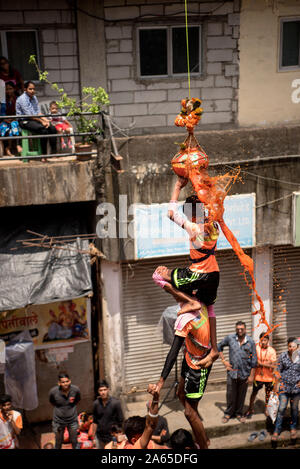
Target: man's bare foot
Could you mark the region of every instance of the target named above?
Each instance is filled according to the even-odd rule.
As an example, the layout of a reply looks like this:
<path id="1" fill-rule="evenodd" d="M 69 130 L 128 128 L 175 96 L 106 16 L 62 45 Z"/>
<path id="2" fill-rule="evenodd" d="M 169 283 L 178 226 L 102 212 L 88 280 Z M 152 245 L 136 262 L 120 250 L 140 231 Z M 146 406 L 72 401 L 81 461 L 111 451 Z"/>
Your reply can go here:
<path id="1" fill-rule="evenodd" d="M 201 304 L 200 302 L 195 300 L 196 301 L 191 300 L 191 301 L 185 303 L 177 314 L 177 316 L 189 312 L 193 312 L 201 309 Z"/>
<path id="2" fill-rule="evenodd" d="M 169 269 L 167 267 L 163 266 L 158 266 L 160 267 L 157 267 L 156 271 L 163 279 L 167 281 L 171 281 L 171 278 L 169 273 Z"/>

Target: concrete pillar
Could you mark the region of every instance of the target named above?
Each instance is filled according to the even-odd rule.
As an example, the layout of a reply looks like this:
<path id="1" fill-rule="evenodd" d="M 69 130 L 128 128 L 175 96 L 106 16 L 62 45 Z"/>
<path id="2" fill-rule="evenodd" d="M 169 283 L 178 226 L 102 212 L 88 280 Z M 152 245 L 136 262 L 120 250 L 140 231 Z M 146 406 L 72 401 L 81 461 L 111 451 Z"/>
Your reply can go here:
<path id="1" fill-rule="evenodd" d="M 268 247 L 260 247 L 253 250 L 254 254 L 253 255 L 255 265 L 254 272 L 257 290 L 263 301 L 266 314 L 266 319 L 271 327 L 272 321 L 273 295 L 272 256 L 272 248 Z M 260 315 L 258 314 L 253 316 L 253 320 L 252 324 L 253 330 L 252 336 L 256 343 L 259 341 L 259 336 L 261 332 L 265 332 L 266 326 L 262 324 L 259 324 Z M 254 307 L 254 311 L 260 307 L 255 300 Z M 272 340 L 272 335 L 270 338 L 270 343 Z"/>
<path id="2" fill-rule="evenodd" d="M 87 86 L 102 87 L 107 90 L 106 60 L 105 43 L 104 22 L 100 19 L 104 17 L 103 0 L 78 0 L 77 3 L 78 8 L 77 13 L 77 21 L 78 41 L 79 57 L 80 75 L 81 87 Z"/>
<path id="3" fill-rule="evenodd" d="M 119 395 L 122 390 L 124 379 L 124 365 L 123 361 L 124 353 L 123 345 L 122 312 L 122 272 L 120 264 L 102 260 L 101 265 L 101 270 L 103 286 L 103 301 L 102 299 L 103 313 L 104 345 L 106 378 L 108 379 L 113 396 Z"/>

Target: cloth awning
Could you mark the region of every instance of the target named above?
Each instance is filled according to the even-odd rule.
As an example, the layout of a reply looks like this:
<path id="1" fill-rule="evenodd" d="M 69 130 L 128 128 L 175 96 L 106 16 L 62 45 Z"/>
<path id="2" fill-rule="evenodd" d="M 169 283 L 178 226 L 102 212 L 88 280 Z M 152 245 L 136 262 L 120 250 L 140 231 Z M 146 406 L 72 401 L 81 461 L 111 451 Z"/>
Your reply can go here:
<path id="1" fill-rule="evenodd" d="M 0 229 L 0 311 L 10 310 L 24 307 L 31 304 L 44 304 L 62 300 L 66 300 L 86 295 L 92 291 L 90 256 L 79 252 L 79 250 L 87 250 L 89 246 L 89 241 L 74 237 L 74 241 L 67 244 L 67 250 L 63 249 L 35 247 L 25 247 L 18 241 L 36 237 L 26 231 L 28 230 L 50 236 L 72 236 L 87 233 L 86 206 L 84 210 L 81 204 L 64 204 L 60 206 L 50 206 L 3 209 L 1 214 L 2 221 Z"/>

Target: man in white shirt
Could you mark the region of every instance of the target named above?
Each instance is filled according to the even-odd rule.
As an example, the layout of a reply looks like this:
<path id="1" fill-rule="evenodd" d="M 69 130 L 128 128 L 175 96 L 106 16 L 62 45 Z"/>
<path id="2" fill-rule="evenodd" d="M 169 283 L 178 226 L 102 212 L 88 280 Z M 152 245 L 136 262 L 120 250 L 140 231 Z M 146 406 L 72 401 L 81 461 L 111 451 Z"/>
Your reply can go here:
<path id="1" fill-rule="evenodd" d="M 17 438 L 21 431 L 23 426 L 22 417 L 20 413 L 12 409 L 12 401 L 11 396 L 6 394 L 0 396 L 0 449 L 14 449 L 18 448 L 18 438 Z"/>

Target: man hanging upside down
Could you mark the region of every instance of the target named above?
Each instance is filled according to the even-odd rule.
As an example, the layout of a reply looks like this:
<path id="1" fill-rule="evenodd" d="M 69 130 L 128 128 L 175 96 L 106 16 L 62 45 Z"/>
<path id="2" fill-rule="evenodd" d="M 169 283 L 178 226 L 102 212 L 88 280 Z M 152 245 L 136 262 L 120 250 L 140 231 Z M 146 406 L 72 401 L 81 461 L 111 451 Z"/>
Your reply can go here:
<path id="1" fill-rule="evenodd" d="M 201 449 L 207 449 L 209 444 L 200 416 L 197 409 L 198 404 L 204 393 L 211 368 L 211 364 L 205 367 L 201 365 L 205 358 L 210 352 L 210 330 L 207 307 L 201 303 L 201 309 L 197 311 L 180 315 L 175 322 L 175 334 L 173 342 L 165 362 L 159 381 L 155 384 L 149 384 L 148 391 L 152 394 L 157 393 L 159 394 L 176 360 L 181 347 L 184 342 L 185 348 L 185 352 L 181 370 L 181 376 L 178 388 L 178 396 L 184 407 L 185 416 L 190 424 L 197 442 Z"/>
<path id="2" fill-rule="evenodd" d="M 188 219 L 183 218 L 178 212 L 177 202 L 181 189 L 187 184 L 188 180 L 179 176 L 173 190 L 168 213 L 169 218 L 188 232 L 190 239 L 190 259 L 192 263 L 189 267 L 181 268 L 176 268 L 171 270 L 164 266 L 159 266 L 153 274 L 153 278 L 155 282 L 174 297 L 177 302 L 181 302 L 184 304 L 178 314 L 195 311 L 201 308 L 201 302 L 207 306 L 209 313 L 210 332 L 212 349 L 202 366 L 206 363 L 206 367 L 210 365 L 219 357 L 216 340 L 216 320 L 213 309 L 213 305 L 216 299 L 219 282 L 219 269 L 215 254 L 216 245 L 219 234 L 218 225 L 214 222 L 210 222 L 206 219 L 201 218 L 201 209 L 203 206 L 196 196 L 191 196 L 186 199 L 184 206 L 184 212 Z"/>

